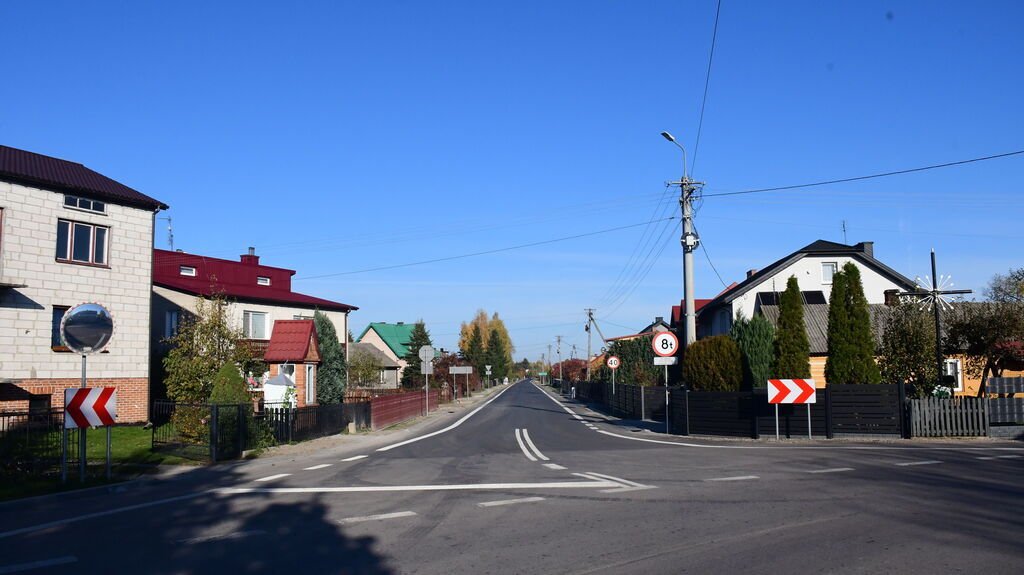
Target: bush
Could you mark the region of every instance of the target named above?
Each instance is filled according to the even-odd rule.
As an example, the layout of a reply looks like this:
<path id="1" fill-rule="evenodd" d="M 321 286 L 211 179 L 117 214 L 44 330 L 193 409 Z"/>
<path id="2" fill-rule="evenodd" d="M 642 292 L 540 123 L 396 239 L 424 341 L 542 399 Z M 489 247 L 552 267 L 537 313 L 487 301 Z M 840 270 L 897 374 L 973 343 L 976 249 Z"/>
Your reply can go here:
<path id="1" fill-rule="evenodd" d="M 728 335 L 719 335 L 700 340 L 692 344 L 686 349 L 683 364 L 683 377 L 690 389 L 700 391 L 739 391 L 743 380 L 743 372 L 740 349 Z"/>
<path id="2" fill-rule="evenodd" d="M 247 404 L 251 406 L 252 400 L 248 388 L 237 367 L 232 362 L 226 362 L 219 370 L 213 378 L 213 387 L 208 402 L 212 404 Z"/>

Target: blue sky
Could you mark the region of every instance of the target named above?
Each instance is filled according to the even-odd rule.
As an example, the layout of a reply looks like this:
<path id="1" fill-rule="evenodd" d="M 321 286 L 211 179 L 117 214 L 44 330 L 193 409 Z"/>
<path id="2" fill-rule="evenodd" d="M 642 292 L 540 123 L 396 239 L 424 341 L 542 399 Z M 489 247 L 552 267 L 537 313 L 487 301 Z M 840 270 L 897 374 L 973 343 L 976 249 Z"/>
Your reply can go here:
<path id="1" fill-rule="evenodd" d="M 445 2 L 3 2 L 5 84 L 0 94 L 0 143 L 82 163 L 170 205 L 176 249 L 232 259 L 254 245 L 264 264 L 296 269 L 294 290 L 359 306 L 350 318 L 356 334 L 370 321 L 426 321 L 436 345 L 453 349 L 460 324 L 481 308 L 505 317 L 519 357 L 539 358 L 557 334 L 564 336 L 563 357 L 585 354 L 584 308 L 593 307 L 607 336 L 634 333 L 682 297 L 678 221 L 649 223 L 677 212 L 677 192 L 664 186 L 681 174 L 681 152 L 657 134 L 667 129 L 687 148 L 692 176 L 708 183 L 695 221 L 706 250 L 696 253 L 697 297 L 712 297 L 727 284 L 818 239 L 844 242 L 841 222 L 846 220 L 848 243 L 875 241 L 875 256 L 911 278 L 929 273 L 929 250 L 958 287 L 982 290 L 992 275 L 1021 265 L 1024 155 L 922 173 L 793 191 L 718 197 L 709 194 L 881 173 L 1024 149 L 1024 116 L 1021 111 L 1024 6 L 1017 2 L 723 2 L 699 147 L 696 141 L 716 4 L 709 1 Z M 491 254 L 363 273 L 348 273 L 623 228 L 619 230 Z M 159 221 L 155 245 L 167 247 L 166 221 Z"/>

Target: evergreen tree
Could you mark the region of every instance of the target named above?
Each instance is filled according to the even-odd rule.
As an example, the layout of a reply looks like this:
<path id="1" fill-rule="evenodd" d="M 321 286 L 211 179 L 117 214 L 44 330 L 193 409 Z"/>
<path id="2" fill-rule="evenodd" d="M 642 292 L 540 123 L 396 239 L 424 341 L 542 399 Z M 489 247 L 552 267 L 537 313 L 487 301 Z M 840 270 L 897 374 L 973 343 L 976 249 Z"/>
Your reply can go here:
<path id="1" fill-rule="evenodd" d="M 491 378 L 501 379 L 508 376 L 510 371 L 511 363 L 508 358 L 510 354 L 505 346 L 505 340 L 497 327 L 492 329 L 488 338 L 485 356 L 487 365 L 491 365 Z"/>
<path id="2" fill-rule="evenodd" d="M 833 274 L 828 317 L 827 340 L 827 355 L 824 373 L 827 383 L 831 385 L 839 385 L 853 383 L 853 354 L 851 336 L 851 330 L 849 278 L 844 269 Z"/>
<path id="3" fill-rule="evenodd" d="M 851 262 L 847 262 L 843 267 L 843 274 L 846 278 L 848 290 L 847 303 L 847 310 L 849 321 L 849 346 L 851 354 L 851 373 L 850 384 L 881 384 L 881 378 L 879 368 L 875 360 L 876 348 L 867 301 L 864 292 L 859 269 Z"/>
<path id="4" fill-rule="evenodd" d="M 470 331 L 470 335 L 466 343 L 464 348 L 461 349 L 463 357 L 473 366 L 474 370 L 477 375 L 482 376 L 484 372 L 483 366 L 486 362 L 484 343 L 479 325 L 474 324 Z"/>
<path id="5" fill-rule="evenodd" d="M 320 349 L 321 361 L 317 374 L 316 396 L 318 404 L 335 404 L 343 402 L 345 390 L 347 383 L 347 365 L 344 351 L 338 339 L 335 327 L 326 314 L 318 310 L 314 315 L 314 322 Z"/>
<path id="6" fill-rule="evenodd" d="M 696 341 L 686 349 L 682 371 L 684 380 L 690 389 L 698 391 L 739 391 L 743 380 L 743 371 L 740 350 L 736 343 L 727 335 L 717 335 Z"/>
<path id="7" fill-rule="evenodd" d="M 762 315 L 756 315 L 750 319 L 745 318 L 741 313 L 733 325 L 730 336 L 736 341 L 741 353 L 744 381 L 744 389 L 762 388 L 766 386 L 771 373 L 771 367 L 773 355 L 773 347 L 775 335 L 773 325 Z"/>
<path id="8" fill-rule="evenodd" d="M 809 342 L 806 334 L 803 313 L 803 303 L 799 285 L 795 276 L 791 276 L 787 281 L 786 290 L 781 294 L 780 312 L 774 348 L 774 373 L 777 378 L 810 378 L 809 354 Z"/>
<path id="9" fill-rule="evenodd" d="M 223 365 L 214 376 L 212 387 L 208 403 L 215 404 L 239 404 L 246 405 L 251 409 L 252 399 L 248 391 L 248 387 L 234 363 L 228 362 Z"/>
<path id="10" fill-rule="evenodd" d="M 406 345 L 409 352 L 403 359 L 407 362 L 407 366 L 403 371 L 401 379 L 402 386 L 408 388 L 419 388 L 423 386 L 426 380 L 425 376 L 420 373 L 422 362 L 419 356 L 419 350 L 423 346 L 432 344 L 429 334 L 422 319 L 415 324 L 410 336 L 410 340 Z"/>
<path id="11" fill-rule="evenodd" d="M 643 386 L 662 385 L 664 370 L 659 366 L 653 365 L 651 348 L 652 334 L 634 339 L 616 340 L 609 346 L 606 356 L 617 356 L 620 360 L 620 365 L 615 375 L 616 383 Z M 612 378 L 611 370 L 603 362 L 592 376 L 601 381 L 610 382 Z M 556 370 L 553 376 L 557 377 Z"/>

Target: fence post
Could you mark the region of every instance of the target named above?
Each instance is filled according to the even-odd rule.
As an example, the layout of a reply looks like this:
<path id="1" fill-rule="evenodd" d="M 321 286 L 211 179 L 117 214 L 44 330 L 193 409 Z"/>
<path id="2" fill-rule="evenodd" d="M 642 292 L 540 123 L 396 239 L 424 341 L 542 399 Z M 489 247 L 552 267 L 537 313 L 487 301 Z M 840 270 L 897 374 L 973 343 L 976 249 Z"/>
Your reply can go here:
<path id="1" fill-rule="evenodd" d="M 239 430 L 238 438 L 239 444 L 238 449 L 240 457 L 245 450 L 246 428 L 248 423 L 247 418 L 244 417 L 245 413 L 243 404 L 236 405 L 237 413 L 237 418 Z"/>
<path id="2" fill-rule="evenodd" d="M 217 462 L 218 414 L 218 405 L 211 405 L 210 408 L 211 419 L 210 434 L 210 442 L 211 462 Z"/>
<path id="3" fill-rule="evenodd" d="M 909 420 L 908 413 L 909 405 L 907 401 L 905 390 L 905 385 L 902 383 L 898 383 L 897 386 L 898 393 L 899 413 L 901 433 L 904 439 L 911 439 L 911 432 L 909 426 Z"/>

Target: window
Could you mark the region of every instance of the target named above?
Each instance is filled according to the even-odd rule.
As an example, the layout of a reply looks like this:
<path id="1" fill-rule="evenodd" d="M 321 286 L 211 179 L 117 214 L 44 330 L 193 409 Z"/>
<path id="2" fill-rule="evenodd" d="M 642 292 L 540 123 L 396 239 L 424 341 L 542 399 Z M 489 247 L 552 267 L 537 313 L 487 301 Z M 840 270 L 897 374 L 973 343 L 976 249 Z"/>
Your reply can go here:
<path id="1" fill-rule="evenodd" d="M 963 391 L 962 372 L 962 365 L 960 359 L 945 359 L 943 363 L 943 375 L 953 377 L 953 391 Z"/>
<path id="2" fill-rule="evenodd" d="M 305 365 L 306 389 L 306 398 L 305 400 L 306 404 L 311 404 L 316 402 L 315 376 L 315 366 L 311 364 Z"/>
<path id="3" fill-rule="evenodd" d="M 58 220 L 56 252 L 56 259 L 60 261 L 86 263 L 102 265 L 107 265 L 107 239 L 110 228 L 65 220 Z"/>
<path id="4" fill-rule="evenodd" d="M 263 286 L 267 286 L 271 285 L 271 281 L 269 277 L 259 276 L 257 278 L 257 284 Z"/>
<path id="5" fill-rule="evenodd" d="M 193 277 L 196 276 L 196 268 L 189 266 L 183 266 L 185 265 L 179 267 L 179 271 L 180 275 Z"/>
<path id="6" fill-rule="evenodd" d="M 165 320 L 164 339 L 170 339 L 176 336 L 178 332 L 179 316 L 180 311 L 176 310 L 167 311 L 165 315 Z"/>
<path id="7" fill-rule="evenodd" d="M 265 312 L 243 311 L 243 336 L 250 339 L 267 339 L 266 326 L 267 315 Z"/>
<path id="8" fill-rule="evenodd" d="M 70 308 L 67 306 L 54 306 L 52 311 L 51 330 L 51 349 L 54 351 L 69 351 L 61 339 L 60 331 L 60 327 L 63 316 Z"/>
<path id="9" fill-rule="evenodd" d="M 64 202 L 64 206 L 101 213 L 105 213 L 105 202 L 69 195 L 65 195 Z"/>
<path id="10" fill-rule="evenodd" d="M 838 268 L 836 262 L 825 262 L 821 264 L 822 270 L 822 284 L 832 284 L 834 274 L 836 273 Z"/>
<path id="11" fill-rule="evenodd" d="M 294 385 L 295 379 L 295 366 L 291 364 L 282 364 L 280 367 L 280 373 L 284 375 L 290 379 Z"/>

